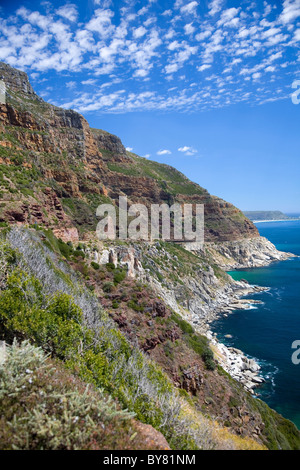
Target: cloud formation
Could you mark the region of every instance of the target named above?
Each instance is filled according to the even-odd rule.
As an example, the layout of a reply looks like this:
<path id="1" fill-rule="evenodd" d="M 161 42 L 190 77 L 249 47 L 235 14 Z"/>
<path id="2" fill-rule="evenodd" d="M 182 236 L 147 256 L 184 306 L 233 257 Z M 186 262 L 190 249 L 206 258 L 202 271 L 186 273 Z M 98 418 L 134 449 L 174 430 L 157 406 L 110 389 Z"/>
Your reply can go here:
<path id="1" fill-rule="evenodd" d="M 198 151 L 192 147 L 188 146 L 185 146 L 178 148 L 178 151 L 186 155 L 187 156 L 193 156 L 198 153 Z"/>
<path id="2" fill-rule="evenodd" d="M 300 0 L 285 0 L 280 4 L 266 0 L 258 6 L 256 2 L 248 2 L 232 8 L 226 0 L 213 0 L 206 2 L 177 0 L 166 10 L 158 2 L 152 1 L 141 7 L 130 1 L 119 2 L 120 8 L 114 7 L 114 2 L 109 0 L 94 0 L 94 8 L 86 9 L 86 15 L 81 14 L 77 4 L 69 2 L 56 8 L 55 3 L 42 2 L 37 10 L 22 7 L 0 19 L 0 60 L 30 73 L 36 87 L 45 80 L 58 82 L 68 90 L 65 94 L 60 87 L 54 86 L 51 94 L 53 103 L 73 108 L 81 112 L 105 112 L 118 113 L 146 110 L 175 110 L 183 112 L 190 112 L 217 108 L 243 102 L 256 105 L 289 97 L 292 80 L 299 76 L 300 10 Z"/>

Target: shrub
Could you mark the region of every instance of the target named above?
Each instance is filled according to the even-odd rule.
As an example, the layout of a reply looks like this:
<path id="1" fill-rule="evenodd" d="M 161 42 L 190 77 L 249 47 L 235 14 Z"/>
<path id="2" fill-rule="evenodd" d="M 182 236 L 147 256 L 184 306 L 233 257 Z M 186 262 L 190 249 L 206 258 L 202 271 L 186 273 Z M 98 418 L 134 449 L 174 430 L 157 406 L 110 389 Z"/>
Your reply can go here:
<path id="1" fill-rule="evenodd" d="M 106 262 L 106 267 L 108 271 L 112 271 L 116 268 L 115 267 L 114 263 L 109 263 L 111 262 L 107 263 Z"/>
<path id="2" fill-rule="evenodd" d="M 76 249 L 73 253 L 73 256 L 76 258 L 80 258 L 84 259 L 85 257 L 85 255 L 83 251 L 81 250 Z"/>
<path id="3" fill-rule="evenodd" d="M 66 243 L 65 243 L 60 239 L 58 239 L 58 247 L 61 254 L 67 259 L 69 259 L 70 255 L 72 254 L 73 250 L 72 246 L 71 246 Z"/>
<path id="4" fill-rule="evenodd" d="M 133 299 L 132 299 L 128 301 L 127 306 L 138 312 L 143 312 L 145 307 L 144 306 L 143 304 L 139 304 Z"/>
<path id="5" fill-rule="evenodd" d="M 116 285 L 123 281 L 125 279 L 126 275 L 126 271 L 124 270 L 116 270 L 114 273 L 114 284 Z"/>
<path id="6" fill-rule="evenodd" d="M 216 366 L 216 365 L 214 361 L 213 354 L 212 350 L 208 347 L 207 347 L 202 354 L 202 358 L 204 362 L 207 369 L 210 370 L 214 370 Z"/>
<path id="7" fill-rule="evenodd" d="M 99 270 L 100 266 L 99 264 L 93 261 L 92 260 L 91 265 L 95 270 Z"/>
<path id="8" fill-rule="evenodd" d="M 20 338 L 28 338 L 44 348 L 44 350 L 63 359 L 70 357 L 79 346 L 82 336 L 82 329 L 81 325 L 82 317 L 82 312 L 69 295 L 61 293 L 57 293 L 50 297 L 45 297 L 42 292 L 42 286 L 39 281 L 20 270 L 16 270 L 8 277 L 7 284 L 7 288 L 0 297 L 0 331 L 3 339 L 11 339 L 16 336 Z"/>
<path id="9" fill-rule="evenodd" d="M 115 287 L 113 283 L 111 282 L 107 282 L 105 283 L 104 283 L 102 288 L 104 292 L 109 293 L 113 291 Z"/>

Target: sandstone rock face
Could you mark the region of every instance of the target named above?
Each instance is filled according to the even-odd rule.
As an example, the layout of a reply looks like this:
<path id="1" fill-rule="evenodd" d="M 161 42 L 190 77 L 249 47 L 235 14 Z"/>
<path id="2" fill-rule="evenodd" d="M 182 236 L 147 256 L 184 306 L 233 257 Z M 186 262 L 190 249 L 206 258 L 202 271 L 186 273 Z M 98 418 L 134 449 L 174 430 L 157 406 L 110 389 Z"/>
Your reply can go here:
<path id="1" fill-rule="evenodd" d="M 21 90 L 22 92 L 33 96 L 37 99 L 43 100 L 37 96 L 29 82 L 28 77 L 26 73 L 19 70 L 13 68 L 6 64 L 1 61 L 0 74 L 0 78 L 5 82 L 6 86 L 12 90 L 17 92 Z"/>
<path id="2" fill-rule="evenodd" d="M 112 247 L 109 249 L 104 249 L 101 251 L 94 251 L 92 255 L 93 261 L 97 262 L 98 264 L 103 265 L 107 263 L 111 263 L 115 265 L 115 268 L 119 266 L 127 269 L 127 277 L 132 278 L 140 277 L 144 272 L 141 262 L 139 258 L 139 254 L 134 247 L 122 246 L 117 247 Z"/>
<path id="3" fill-rule="evenodd" d="M 121 141 L 118 137 L 114 135 L 107 132 L 94 129 L 91 129 L 92 132 L 97 142 L 99 149 L 103 148 L 101 149 L 107 150 L 117 155 L 121 155 L 127 157 L 126 150 Z"/>
<path id="4" fill-rule="evenodd" d="M 55 229 L 54 228 L 53 232 L 56 237 L 59 238 L 66 243 L 66 242 L 70 242 L 75 243 L 79 241 L 79 235 L 77 229 L 74 227 L 71 228 Z"/>
<path id="5" fill-rule="evenodd" d="M 145 445 L 146 448 L 149 449 L 166 450 L 171 451 L 171 449 L 168 443 L 163 435 L 158 431 L 150 425 L 145 424 L 138 422 L 137 421 L 136 426 L 140 433 L 140 434 L 143 438 Z"/>
<path id="6" fill-rule="evenodd" d="M 199 391 L 203 382 L 203 378 L 198 365 L 197 364 L 192 366 L 182 372 L 183 377 L 182 382 L 182 388 L 193 395 L 196 395 L 197 391 Z"/>

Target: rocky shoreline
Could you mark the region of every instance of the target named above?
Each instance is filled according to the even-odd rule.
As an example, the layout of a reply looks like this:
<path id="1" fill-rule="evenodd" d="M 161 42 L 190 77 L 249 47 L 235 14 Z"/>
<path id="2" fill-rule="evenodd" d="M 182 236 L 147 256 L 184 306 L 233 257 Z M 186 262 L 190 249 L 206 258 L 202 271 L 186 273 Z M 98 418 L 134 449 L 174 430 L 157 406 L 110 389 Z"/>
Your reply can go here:
<path id="1" fill-rule="evenodd" d="M 100 264 L 110 262 L 114 264 L 127 267 L 127 276 L 137 278 L 150 284 L 169 307 L 179 314 L 201 334 L 205 335 L 209 339 L 216 358 L 223 368 L 235 379 L 242 383 L 246 389 L 253 393 L 255 388 L 265 381 L 260 374 L 260 367 L 255 360 L 246 356 L 243 352 L 220 343 L 210 329 L 211 323 L 221 316 L 227 316 L 236 310 L 249 309 L 262 302 L 251 297 L 257 293 L 268 290 L 268 287 L 251 285 L 245 280 L 236 281 L 224 272 L 219 278 L 211 265 L 206 265 L 206 269 L 200 269 L 195 276 L 184 277 L 180 285 L 167 278 L 168 270 L 168 265 L 163 266 L 167 271 L 162 270 L 154 260 L 159 256 L 166 257 L 167 253 L 160 246 L 160 250 L 154 245 L 148 245 L 145 253 L 137 245 L 108 247 L 100 252 L 91 252 L 94 261 Z M 265 266 L 275 261 L 287 260 L 295 255 L 278 251 L 274 245 L 267 239 L 260 237 L 259 238 L 216 244 L 207 244 L 205 249 L 212 261 L 224 271 Z M 152 263 L 163 279 L 163 283 L 154 276 L 149 269 L 144 269 L 142 263 L 145 258 Z"/>
<path id="2" fill-rule="evenodd" d="M 205 285 L 200 287 L 198 282 L 194 281 L 193 290 L 196 294 L 195 298 L 182 305 L 189 311 L 177 311 L 188 321 L 193 325 L 198 332 L 205 335 L 209 340 L 218 362 L 232 377 L 244 385 L 245 389 L 255 395 L 254 389 L 260 386 L 265 381 L 260 372 L 261 368 L 253 358 L 249 358 L 241 351 L 235 348 L 228 347 L 217 340 L 216 336 L 210 329 L 210 324 L 222 315 L 226 316 L 236 310 L 251 309 L 255 305 L 261 304 L 261 301 L 250 298 L 247 296 L 269 290 L 269 288 L 255 285 L 250 285 L 246 280 L 236 281 L 230 277 L 226 283 L 222 285 L 217 283 L 212 272 L 207 272 L 201 280 Z M 260 237 L 259 238 L 216 244 L 208 244 L 207 250 L 221 269 L 225 271 L 267 266 L 273 262 L 287 260 L 296 256 L 291 253 L 281 252 L 267 239 Z M 164 299 L 170 306 L 175 307 L 176 301 L 170 293 L 162 290 Z"/>
<path id="3" fill-rule="evenodd" d="M 250 309 L 255 305 L 263 304 L 258 300 L 247 298 L 240 298 L 243 296 L 257 293 L 269 290 L 269 288 L 249 284 L 245 281 L 235 281 L 237 289 L 230 299 L 230 296 L 227 304 L 223 303 L 220 310 L 216 309 L 207 323 L 205 329 L 201 331 L 209 339 L 216 358 L 219 363 L 223 368 L 227 372 L 235 379 L 241 383 L 250 393 L 255 394 L 255 389 L 265 382 L 264 378 L 260 374 L 261 367 L 254 359 L 246 356 L 243 352 L 236 348 L 228 347 L 224 344 L 218 341 L 215 334 L 209 328 L 210 324 L 222 315 L 226 317 L 235 310 L 245 310 Z"/>
<path id="4" fill-rule="evenodd" d="M 232 347 L 228 347 L 218 341 L 212 336 L 209 333 L 207 336 L 210 340 L 211 346 L 219 363 L 223 368 L 227 372 L 235 379 L 241 383 L 242 383 L 246 390 L 255 395 L 254 389 L 266 381 L 260 374 L 260 366 L 253 358 L 249 358 L 240 350 Z"/>

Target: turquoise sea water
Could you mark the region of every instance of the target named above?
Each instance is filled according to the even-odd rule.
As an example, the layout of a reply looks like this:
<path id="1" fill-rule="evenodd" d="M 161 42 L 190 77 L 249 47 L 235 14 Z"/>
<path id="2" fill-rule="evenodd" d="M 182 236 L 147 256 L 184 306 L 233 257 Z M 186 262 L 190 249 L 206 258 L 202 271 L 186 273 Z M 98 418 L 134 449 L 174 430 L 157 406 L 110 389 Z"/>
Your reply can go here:
<path id="1" fill-rule="evenodd" d="M 274 263 L 267 267 L 231 272 L 232 277 L 238 280 L 245 277 L 251 284 L 270 287 L 269 291 L 249 296 L 254 299 L 260 300 L 264 303 L 245 311 L 237 310 L 226 318 L 221 318 L 213 323 L 211 329 L 216 332 L 219 340 L 225 344 L 240 349 L 250 356 L 256 358 L 262 367 L 262 372 L 266 382 L 262 387 L 255 389 L 260 398 L 267 402 L 269 406 L 291 420 L 300 428 L 300 366 L 292 363 L 291 356 L 294 351 L 291 347 L 293 341 L 300 340 L 300 257 L 281 262 Z M 261 235 L 267 237 L 279 250 L 292 252 L 300 256 L 300 221 L 285 221 L 280 222 L 256 223 L 257 227 Z M 232 340 L 224 337 L 228 334 L 232 335 Z"/>

